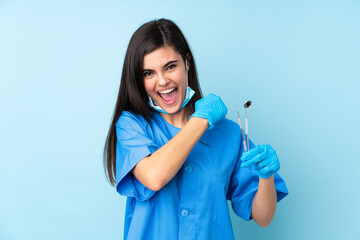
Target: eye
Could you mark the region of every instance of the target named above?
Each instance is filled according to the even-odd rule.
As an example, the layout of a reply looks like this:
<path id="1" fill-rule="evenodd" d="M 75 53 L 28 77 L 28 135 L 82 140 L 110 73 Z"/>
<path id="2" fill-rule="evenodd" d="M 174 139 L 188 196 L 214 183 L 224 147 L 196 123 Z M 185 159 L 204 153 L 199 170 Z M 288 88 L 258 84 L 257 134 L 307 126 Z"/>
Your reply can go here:
<path id="1" fill-rule="evenodd" d="M 144 77 L 149 76 L 153 73 L 149 71 L 145 71 L 144 73 L 143 71 L 143 75 Z"/>
<path id="2" fill-rule="evenodd" d="M 167 69 L 172 69 L 176 67 L 176 65 L 174 64 L 172 64 L 168 66 Z"/>

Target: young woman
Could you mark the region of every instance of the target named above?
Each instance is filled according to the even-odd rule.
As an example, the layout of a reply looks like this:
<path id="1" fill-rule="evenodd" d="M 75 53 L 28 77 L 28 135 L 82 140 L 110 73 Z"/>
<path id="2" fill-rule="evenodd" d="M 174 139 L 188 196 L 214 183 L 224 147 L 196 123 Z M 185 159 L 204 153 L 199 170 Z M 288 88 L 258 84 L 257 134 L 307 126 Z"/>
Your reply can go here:
<path id="1" fill-rule="evenodd" d="M 194 58 L 187 42 L 177 25 L 166 19 L 159 19 L 144 24 L 133 34 L 126 53 L 116 107 L 106 141 L 104 152 L 104 168 L 111 184 L 115 186 L 118 193 L 127 197 L 124 232 L 124 239 L 234 239 L 227 201 L 231 201 L 234 212 L 245 220 L 253 219 L 259 226 L 268 227 L 274 216 L 277 202 L 284 198 L 288 193 L 285 183 L 277 172 L 280 166 L 276 153 L 269 145 L 255 145 L 250 141 L 250 151 L 244 152 L 239 125 L 225 118 L 227 108 L 219 97 L 212 94 L 203 97 L 199 86 Z"/>

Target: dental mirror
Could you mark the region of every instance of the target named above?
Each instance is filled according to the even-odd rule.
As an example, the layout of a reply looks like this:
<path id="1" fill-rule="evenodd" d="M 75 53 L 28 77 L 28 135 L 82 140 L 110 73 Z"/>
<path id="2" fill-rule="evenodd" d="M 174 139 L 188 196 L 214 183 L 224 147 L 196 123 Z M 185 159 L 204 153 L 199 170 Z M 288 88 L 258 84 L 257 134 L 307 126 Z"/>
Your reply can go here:
<path id="1" fill-rule="evenodd" d="M 250 107 L 252 103 L 250 100 L 245 102 L 244 107 L 245 109 Z"/>
<path id="2" fill-rule="evenodd" d="M 249 100 L 250 101 L 246 101 L 244 105 L 245 111 L 245 123 L 246 131 L 247 143 L 247 147 L 248 151 L 250 149 L 249 142 L 248 127 L 247 110 L 246 112 L 247 108 L 249 108 L 250 107 L 252 102 Z"/>

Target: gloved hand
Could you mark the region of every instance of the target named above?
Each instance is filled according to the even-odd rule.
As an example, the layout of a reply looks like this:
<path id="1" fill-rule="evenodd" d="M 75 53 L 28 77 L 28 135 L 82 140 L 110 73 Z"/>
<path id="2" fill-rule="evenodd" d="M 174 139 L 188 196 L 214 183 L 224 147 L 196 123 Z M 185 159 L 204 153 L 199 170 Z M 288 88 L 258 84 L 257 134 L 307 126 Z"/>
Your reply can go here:
<path id="1" fill-rule="evenodd" d="M 190 119 L 192 117 L 206 118 L 208 120 L 209 124 L 209 129 L 213 128 L 215 123 L 222 119 L 222 118 L 226 116 L 227 112 L 227 108 L 223 102 L 222 102 L 221 98 L 213 94 L 210 94 L 205 97 L 195 102 L 195 112 L 191 115 Z"/>
<path id="2" fill-rule="evenodd" d="M 248 167 L 254 164 L 255 164 L 255 168 L 256 172 L 260 178 L 266 179 L 270 177 L 280 169 L 280 164 L 277 156 L 276 153 L 273 148 L 269 145 L 259 145 L 247 151 L 242 154 L 241 158 L 242 164 L 241 162 L 241 167 Z"/>

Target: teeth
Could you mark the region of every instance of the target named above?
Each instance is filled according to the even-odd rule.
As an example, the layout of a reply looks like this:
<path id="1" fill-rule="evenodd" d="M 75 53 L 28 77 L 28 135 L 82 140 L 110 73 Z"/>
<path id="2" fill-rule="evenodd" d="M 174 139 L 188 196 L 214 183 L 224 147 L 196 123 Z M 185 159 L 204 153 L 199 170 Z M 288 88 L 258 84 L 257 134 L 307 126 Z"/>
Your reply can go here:
<path id="1" fill-rule="evenodd" d="M 176 89 L 174 88 L 166 90 L 162 91 L 160 91 L 158 92 L 163 94 L 164 93 L 169 93 L 173 91 L 174 90 Z"/>

